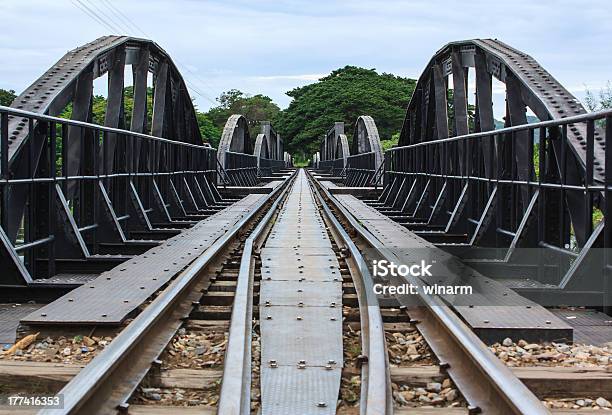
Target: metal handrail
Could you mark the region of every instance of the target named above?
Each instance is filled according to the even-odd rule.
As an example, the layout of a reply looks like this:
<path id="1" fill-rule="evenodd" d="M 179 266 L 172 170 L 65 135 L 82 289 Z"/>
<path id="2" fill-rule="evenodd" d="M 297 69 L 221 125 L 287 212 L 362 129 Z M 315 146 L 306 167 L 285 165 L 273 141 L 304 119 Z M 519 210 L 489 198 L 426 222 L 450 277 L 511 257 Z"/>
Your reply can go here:
<path id="1" fill-rule="evenodd" d="M 598 111 L 554 120 L 542 121 L 536 123 L 524 124 L 498 129 L 446 138 L 422 142 L 390 148 L 384 153 L 391 152 L 403 149 L 408 149 L 437 144 L 453 142 L 468 139 L 489 138 L 493 135 L 506 134 L 541 128 L 553 127 L 610 117 L 612 117 L 612 109 Z"/>
<path id="2" fill-rule="evenodd" d="M 150 135 L 127 130 L 100 125 L 86 122 L 67 119 L 13 108 L 4 106 L 0 106 L 0 113 L 5 113 L 12 115 L 28 117 L 43 121 L 59 123 L 71 126 L 96 129 L 96 130 L 125 135 L 172 144 L 184 146 L 193 148 L 210 150 L 213 147 L 188 143 Z"/>

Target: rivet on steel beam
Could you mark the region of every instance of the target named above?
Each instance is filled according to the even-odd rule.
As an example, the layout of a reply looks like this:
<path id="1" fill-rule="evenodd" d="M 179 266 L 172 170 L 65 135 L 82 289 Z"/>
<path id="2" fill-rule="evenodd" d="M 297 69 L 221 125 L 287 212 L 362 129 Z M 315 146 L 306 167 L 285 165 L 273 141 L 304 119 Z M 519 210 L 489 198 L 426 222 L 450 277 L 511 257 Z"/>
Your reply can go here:
<path id="1" fill-rule="evenodd" d="M 327 404 L 324 402 L 318 402 L 317 405 L 317 407 L 327 407 Z"/>
<path id="2" fill-rule="evenodd" d="M 303 318 L 302 316 L 297 316 L 296 319 L 300 321 L 304 319 Z"/>
<path id="3" fill-rule="evenodd" d="M 270 307 L 271 305 L 270 301 L 265 301 L 265 305 L 266 307 Z"/>
<path id="4" fill-rule="evenodd" d="M 331 308 L 335 308 L 336 307 L 336 303 L 335 302 L 331 302 L 330 305 Z"/>
<path id="5" fill-rule="evenodd" d="M 272 316 L 271 315 L 267 315 L 266 318 L 267 320 L 271 320 L 272 318 Z"/>
<path id="6" fill-rule="evenodd" d="M 330 320 L 332 321 L 336 321 L 337 320 L 336 317 L 331 317 Z"/>

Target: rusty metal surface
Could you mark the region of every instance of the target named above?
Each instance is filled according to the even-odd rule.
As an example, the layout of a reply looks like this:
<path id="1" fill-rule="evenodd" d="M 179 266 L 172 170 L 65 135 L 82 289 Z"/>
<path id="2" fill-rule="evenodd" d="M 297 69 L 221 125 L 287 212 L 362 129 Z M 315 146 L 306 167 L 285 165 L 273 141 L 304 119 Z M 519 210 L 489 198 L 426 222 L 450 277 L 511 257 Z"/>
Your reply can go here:
<path id="1" fill-rule="evenodd" d="M 97 278 L 79 287 L 39 310 L 24 317 L 21 321 L 28 324 L 119 324 L 132 312 L 171 279 L 175 275 L 185 268 L 207 249 L 221 236 L 234 225 L 266 195 L 250 195 L 200 222 L 193 227 L 170 239 L 158 246 L 102 274 Z"/>
<path id="2" fill-rule="evenodd" d="M 322 219 L 318 211 L 304 172 L 300 171 L 265 245 L 261 251 L 262 279 L 260 286 L 261 368 L 261 411 L 262 415 L 277 414 L 334 414 L 340 385 L 340 375 L 343 362 L 342 329 L 342 280 L 337 259 L 334 253 Z"/>

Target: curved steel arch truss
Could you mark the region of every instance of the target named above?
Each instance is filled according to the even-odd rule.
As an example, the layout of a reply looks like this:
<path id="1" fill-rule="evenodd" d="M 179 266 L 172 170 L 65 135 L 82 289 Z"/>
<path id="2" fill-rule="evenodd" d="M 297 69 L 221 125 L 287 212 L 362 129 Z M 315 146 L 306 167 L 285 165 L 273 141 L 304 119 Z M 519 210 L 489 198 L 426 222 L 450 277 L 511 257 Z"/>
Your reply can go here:
<path id="1" fill-rule="evenodd" d="M 243 115 L 235 114 L 229 117 L 224 127 L 217 152 L 217 158 L 222 169 L 225 173 L 231 185 L 249 186 L 254 185 L 257 181 L 257 158 L 253 154 L 253 143 L 251 142 L 247 119 Z"/>
<path id="2" fill-rule="evenodd" d="M 258 134 L 255 141 L 254 151 L 253 153 L 257 159 L 257 167 L 259 176 L 264 175 L 271 175 L 270 157 L 268 145 L 268 140 L 265 134 Z"/>
<path id="3" fill-rule="evenodd" d="M 124 74 L 126 65 L 132 65 L 134 92 L 134 105 L 130 130 L 184 142 L 198 144 L 202 142 L 193 105 L 185 83 L 176 66 L 166 52 L 153 41 L 122 36 L 105 36 L 68 52 L 15 99 L 11 107 L 24 110 L 54 116 L 61 114 L 68 104 L 72 104 L 72 121 L 92 121 L 92 108 L 93 80 L 108 73 L 108 96 L 104 126 L 116 128 L 123 127 L 125 111 L 123 104 Z M 13 161 L 29 135 L 29 126 L 17 117 L 9 117 L 9 158 Z M 147 75 L 153 73 L 153 117 L 151 126 L 147 126 Z"/>
<path id="4" fill-rule="evenodd" d="M 595 248 L 610 247 L 610 226 L 600 217 L 610 215 L 608 189 L 604 187 L 606 160 L 605 136 L 611 136 L 612 122 L 609 114 L 589 114 L 576 98 L 530 56 L 499 41 L 487 39 L 452 42 L 436 52 L 420 77 L 406 113 L 398 147 L 385 153 L 385 188 L 380 201 L 388 211 L 401 216 L 406 227 L 462 257 L 487 263 L 488 269 L 502 268 L 510 263 L 524 267 L 526 276 L 548 283 L 558 283 L 560 288 L 603 290 L 602 279 L 588 277 L 603 274 Z M 492 94 L 494 79 L 506 84 L 505 129 L 495 129 Z M 516 248 L 545 249 L 543 255 L 560 278 L 541 279 L 541 268 L 523 251 Z M 475 102 L 473 115 L 468 110 L 469 72 L 475 73 Z M 541 123 L 528 125 L 527 109 L 536 115 Z"/>
<path id="5" fill-rule="evenodd" d="M 268 153 L 269 151 L 268 158 L 271 160 L 283 160 L 284 148 L 284 143 L 280 135 L 273 127 L 269 121 L 261 121 L 261 134 L 265 135 L 267 143 Z"/>
<path id="6" fill-rule="evenodd" d="M 350 150 L 348 140 L 344 132 L 344 122 L 336 122 L 333 127 L 329 129 L 320 144 L 320 168 L 323 169 L 328 170 L 335 176 L 341 175 L 346 167 L 348 157 L 350 154 Z"/>
<path id="7" fill-rule="evenodd" d="M 375 161 L 374 168 L 376 170 L 383 164 L 383 152 L 379 134 L 375 122 L 371 116 L 363 115 L 357 119 L 355 126 L 351 151 L 353 155 L 357 155 L 367 153 L 372 153 Z"/>
<path id="8" fill-rule="evenodd" d="M 202 141 L 194 108 L 184 81 L 177 68 L 165 51 L 152 41 L 124 36 L 106 36 L 68 52 L 13 101 L 12 108 L 53 116 L 60 115 L 70 104 L 72 121 L 92 122 L 93 80 L 108 73 L 108 93 L 105 115 L 104 126 L 125 129 L 125 122 L 124 93 L 124 75 L 126 65 L 132 65 L 134 91 L 130 130 L 172 140 L 200 145 Z M 45 146 L 43 133 L 38 130 L 38 121 L 15 115 L 8 115 L 8 161 L 11 174 L 16 178 L 26 178 L 37 174 Z M 69 176 L 84 175 L 95 161 L 83 159 L 82 154 L 90 152 L 86 148 L 93 140 L 94 130 L 68 126 L 63 134 L 65 174 Z M 10 187 L 8 191 L 9 207 L 9 238 L 14 241 L 27 198 L 27 193 L 23 187 Z M 125 157 L 118 152 L 118 134 L 109 133 L 99 160 L 108 172 L 121 164 Z M 151 125 L 147 125 L 147 75 L 153 73 L 153 113 Z M 66 196 L 70 200 L 75 194 L 75 182 L 70 182 L 67 187 Z M 139 142 L 134 150 L 139 154 L 142 150 Z M 146 162 L 142 157 L 135 160 L 137 164 Z"/>
<path id="9" fill-rule="evenodd" d="M 492 94 L 492 78 L 498 79 L 506 85 L 506 127 L 527 124 L 527 107 L 542 121 L 563 119 L 569 116 L 586 114 L 583 105 L 532 57 L 497 40 L 485 39 L 450 43 L 438 51 L 430 61 L 420 78 L 408 108 L 399 142 L 400 146 L 470 133 L 467 100 L 467 82 L 469 69 L 474 67 L 476 82 L 476 100 L 474 120 L 474 132 L 495 130 Z M 605 146 L 603 132 L 595 125 L 592 150 L 587 148 L 587 125 L 583 123 L 568 124 L 566 130 L 557 132 L 566 136 L 567 144 L 563 150 L 557 141 L 551 144 L 557 175 L 564 175 L 568 185 L 580 185 L 587 179 L 586 166 L 587 152 L 592 151 L 594 158 L 594 168 L 591 174 L 596 182 L 603 181 Z M 530 149 L 528 145 L 527 131 L 517 132 L 517 139 L 508 156 L 508 162 L 515 165 L 518 179 L 525 181 L 530 177 L 528 162 Z M 582 195 L 572 192 L 566 195 L 570 216 L 579 244 L 584 245 L 588 231 Z M 493 168 L 489 143 L 483 143 L 484 163 L 488 175 L 492 174 Z M 453 122 L 449 124 L 447 94 L 450 76 L 453 84 Z M 523 190 L 523 207 L 527 207 L 529 195 Z M 464 169 L 464 163 L 460 162 L 458 169 Z M 494 151 L 504 150 L 495 145 Z"/>

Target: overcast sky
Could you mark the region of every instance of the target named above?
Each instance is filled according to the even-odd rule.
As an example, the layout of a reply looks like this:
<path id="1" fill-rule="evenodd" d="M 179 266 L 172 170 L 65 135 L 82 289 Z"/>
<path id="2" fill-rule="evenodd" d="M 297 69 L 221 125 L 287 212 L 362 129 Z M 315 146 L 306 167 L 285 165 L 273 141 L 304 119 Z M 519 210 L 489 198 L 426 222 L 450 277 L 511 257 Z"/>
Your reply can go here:
<path id="1" fill-rule="evenodd" d="M 567 88 L 582 99 L 585 87 L 598 92 L 612 77 L 612 4 L 608 1 L 538 1 L 531 0 L 459 2 L 453 1 L 405 1 L 399 0 L 369 1 L 297 0 L 293 1 L 251 0 L 238 1 L 158 0 L 1 0 L 0 7 L 2 26 L 0 33 L 0 87 L 20 92 L 69 50 L 103 35 L 112 34 L 128 34 L 152 39 L 164 48 L 179 66 L 183 75 L 198 92 L 191 92 L 200 109 L 208 109 L 222 91 L 234 88 L 253 94 L 260 93 L 270 96 L 284 109 L 291 99 L 283 93 L 293 88 L 309 83 L 337 68 L 347 65 L 355 65 L 409 77 L 417 78 L 435 51 L 450 41 L 472 38 L 497 38 L 533 56 Z M 101 23 L 86 13 L 87 8 L 106 23 Z"/>

